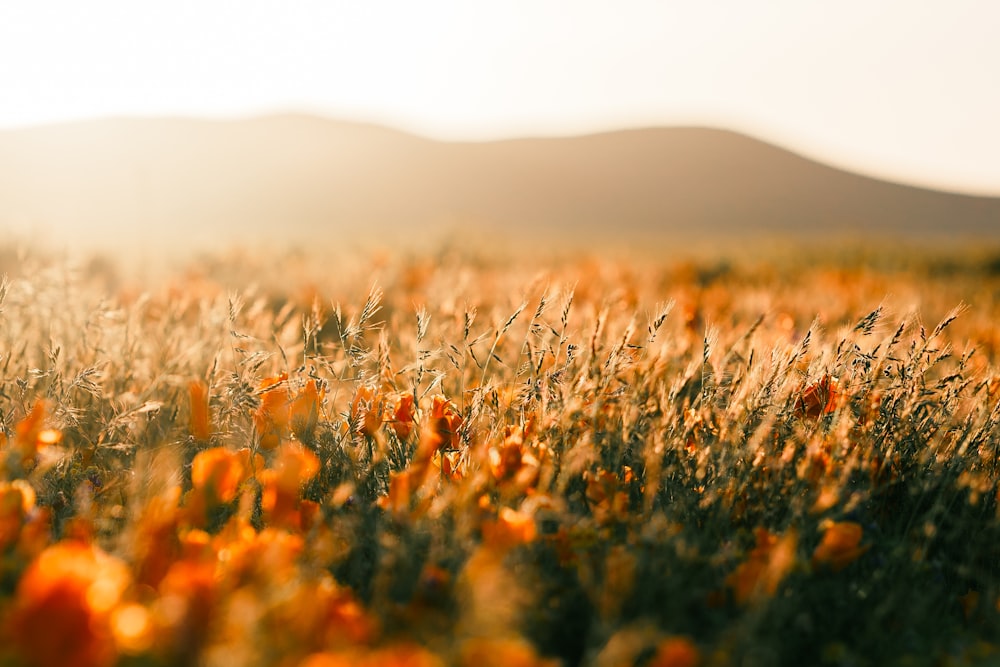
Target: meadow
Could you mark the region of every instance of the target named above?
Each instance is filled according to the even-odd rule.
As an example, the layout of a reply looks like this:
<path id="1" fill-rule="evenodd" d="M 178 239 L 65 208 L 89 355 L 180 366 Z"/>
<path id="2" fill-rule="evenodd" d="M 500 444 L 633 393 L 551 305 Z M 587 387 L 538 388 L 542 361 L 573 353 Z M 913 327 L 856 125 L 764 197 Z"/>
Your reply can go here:
<path id="1" fill-rule="evenodd" d="M 548 262 L 471 251 L 238 253 L 207 255 L 143 277 L 104 261 L 79 262 L 28 249 L 0 248 L 0 601 L 0 665 L 78 666 L 243 665 L 553 666 L 980 665 L 1000 663 L 1000 257 L 985 250 L 911 253 L 879 249 L 791 250 L 734 259 L 571 256 Z"/>

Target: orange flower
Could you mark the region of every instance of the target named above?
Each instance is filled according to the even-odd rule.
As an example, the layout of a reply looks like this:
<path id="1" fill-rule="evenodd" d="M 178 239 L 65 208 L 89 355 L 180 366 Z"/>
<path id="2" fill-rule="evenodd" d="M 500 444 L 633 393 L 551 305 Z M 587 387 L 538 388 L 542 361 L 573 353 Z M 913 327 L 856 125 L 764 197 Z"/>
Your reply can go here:
<path id="1" fill-rule="evenodd" d="M 39 399 L 28 414 L 16 424 L 14 442 L 22 465 L 27 465 L 34 460 L 38 451 L 46 447 L 57 444 L 62 440 L 62 432 L 54 428 L 46 428 L 45 424 L 48 420 L 46 400 Z"/>
<path id="2" fill-rule="evenodd" d="M 261 382 L 258 392 L 260 403 L 254 414 L 254 422 L 262 450 L 272 450 L 292 434 L 301 439 L 311 437 L 318 423 L 324 394 L 316 380 L 309 380 L 294 396 L 288 386 L 288 373 L 282 373 L 276 376 L 266 378 Z"/>
<path id="3" fill-rule="evenodd" d="M 762 528 L 756 530 L 756 545 L 749 555 L 747 560 L 726 578 L 726 584 L 732 589 L 734 597 L 739 604 L 744 604 L 762 596 L 772 597 L 776 592 L 781 582 L 794 566 L 796 561 L 797 533 L 791 529 L 782 537 L 777 536 Z"/>
<path id="4" fill-rule="evenodd" d="M 37 441 L 44 427 L 44 423 L 46 419 L 47 406 L 44 400 L 40 399 L 34 404 L 32 410 L 15 426 L 16 439 L 19 443 L 33 446 Z"/>
<path id="5" fill-rule="evenodd" d="M 460 444 L 459 429 L 463 421 L 462 417 L 452 402 L 441 395 L 433 396 L 430 424 L 432 430 L 440 440 L 441 445 L 456 450 Z"/>
<path id="6" fill-rule="evenodd" d="M 371 437 L 375 435 L 381 424 L 385 401 L 384 397 L 377 390 L 374 386 L 366 385 L 358 388 L 351 406 L 351 417 L 350 422 L 356 432 Z"/>
<path id="7" fill-rule="evenodd" d="M 151 648 L 154 640 L 154 629 L 151 616 L 148 610 L 140 604 L 132 603 L 117 608 L 111 617 L 111 626 L 115 642 L 119 650 L 123 653 L 131 655 L 142 654 Z"/>
<path id="8" fill-rule="evenodd" d="M 352 653 L 347 652 L 334 654 L 329 652 L 315 653 L 308 656 L 299 665 L 299 667 L 354 667 L 359 664 L 358 656 Z"/>
<path id="9" fill-rule="evenodd" d="M 441 478 L 456 481 L 464 478 L 464 466 L 462 460 L 462 452 L 458 451 L 451 451 L 447 452 L 437 451 L 432 458 L 432 462 L 441 472 Z"/>
<path id="10" fill-rule="evenodd" d="M 409 511 L 412 489 L 412 476 L 411 471 L 407 470 L 395 472 L 390 472 L 389 483 L 389 491 L 387 496 L 380 497 L 377 504 L 383 509 L 397 515 L 402 515 Z"/>
<path id="11" fill-rule="evenodd" d="M 298 491 L 301 486 L 309 482 L 319 472 L 320 462 L 317 456 L 311 451 L 299 444 L 293 443 L 287 443 L 279 449 L 275 462 L 274 470 L 278 475 L 277 479 L 279 486 L 288 491 Z"/>
<path id="12" fill-rule="evenodd" d="M 295 577 L 282 585 L 283 592 L 280 598 L 271 602 L 267 627 L 281 628 L 280 636 L 271 635 L 273 655 L 288 654 L 306 655 L 305 661 L 297 664 L 317 666 L 397 664 L 390 661 L 380 662 L 368 659 L 375 654 L 369 649 L 365 650 L 360 647 L 371 642 L 378 629 L 378 623 L 355 598 L 350 588 L 341 586 L 330 576 L 324 573 L 315 578 L 290 575 Z M 272 568 L 262 571 L 269 581 L 274 581 L 275 575 Z M 286 660 L 280 663 L 290 665 L 296 663 Z"/>
<path id="13" fill-rule="evenodd" d="M 217 598 L 215 571 L 215 563 L 210 561 L 196 562 L 181 560 L 171 566 L 159 586 L 160 596 L 152 608 L 154 621 L 175 653 L 175 664 L 190 664 L 194 662 L 200 648 L 208 636 L 210 622 Z"/>
<path id="14" fill-rule="evenodd" d="M 257 433 L 260 439 L 260 445 L 262 449 L 269 450 L 276 448 L 286 435 L 290 417 L 289 410 L 290 393 L 285 385 L 288 378 L 287 373 L 282 373 L 277 376 L 267 378 L 262 381 L 258 392 L 261 401 L 254 415 L 254 422 Z"/>
<path id="15" fill-rule="evenodd" d="M 398 438 L 402 440 L 408 438 L 413 431 L 415 416 L 414 395 L 409 393 L 399 395 L 395 408 L 393 412 L 391 425 Z"/>
<path id="16" fill-rule="evenodd" d="M 16 543 L 19 539 L 27 514 L 34 508 L 36 496 L 33 488 L 25 480 L 16 480 L 12 482 L 0 482 L 0 554 L 8 547 Z"/>
<path id="17" fill-rule="evenodd" d="M 863 536 L 863 528 L 857 523 L 848 521 L 844 522 L 826 522 L 823 536 L 812 556 L 813 567 L 828 566 L 834 571 L 839 571 L 851 563 L 867 551 L 870 545 L 859 546 Z"/>
<path id="18" fill-rule="evenodd" d="M 444 449 L 458 450 L 460 443 L 460 439 L 458 431 L 463 419 L 453 404 L 442 396 L 438 395 L 433 398 L 431 415 L 421 430 L 418 444 L 411 463 L 411 468 L 416 476 L 420 476 L 428 471 L 429 466 L 437 453 Z"/>
<path id="19" fill-rule="evenodd" d="M 207 441 L 211 434 L 208 387 L 204 380 L 192 380 L 189 384 L 190 412 L 190 433 L 196 440 Z"/>
<path id="20" fill-rule="evenodd" d="M 462 667 L 557 667 L 558 661 L 541 658 L 531 644 L 519 637 L 513 638 L 477 638 L 466 640 L 461 647 L 459 663 Z"/>
<path id="21" fill-rule="evenodd" d="M 297 529 L 301 528 L 300 495 L 301 487 L 315 477 L 320 468 L 319 459 L 309 450 L 297 443 L 285 443 L 279 449 L 274 468 L 265 471 L 259 476 L 263 487 L 262 498 L 262 508 L 266 517 L 275 524 Z"/>
<path id="22" fill-rule="evenodd" d="M 671 637 L 660 642 L 652 659 L 647 663 L 649 667 L 696 667 L 700 662 L 700 654 L 697 648 L 687 637 Z"/>
<path id="23" fill-rule="evenodd" d="M 415 644 L 404 643 L 385 647 L 372 652 L 363 664 L 372 667 L 443 667 L 444 663 L 438 656 Z"/>
<path id="24" fill-rule="evenodd" d="M 199 452 L 192 462 L 192 484 L 195 489 L 204 493 L 212 503 L 228 504 L 236 497 L 239 487 L 252 474 L 251 451 L 245 448 L 235 452 L 222 447 L 216 447 Z M 258 456 L 256 461 L 257 467 L 262 467 L 262 459 Z"/>
<path id="25" fill-rule="evenodd" d="M 173 487 L 163 494 L 152 498 L 148 501 L 136 523 L 132 547 L 136 577 L 138 583 L 155 588 L 163 578 L 172 563 L 180 556 L 181 550 L 177 532 L 179 519 L 178 505 L 180 497 L 180 487 Z"/>
<path id="26" fill-rule="evenodd" d="M 314 432 L 318 422 L 323 395 L 323 391 L 319 389 L 315 380 L 309 380 L 293 400 L 290 407 L 290 416 L 291 428 L 298 438 L 311 437 Z"/>
<path id="27" fill-rule="evenodd" d="M 18 586 L 15 604 L 10 622 L 12 639 L 27 662 L 46 667 L 100 667 L 113 665 L 118 657 L 110 623 L 110 618 L 131 581 L 126 565 L 95 547 L 74 540 L 56 544 L 44 550 L 25 572 Z"/>
<path id="28" fill-rule="evenodd" d="M 358 649 L 339 652 L 326 652 L 310 654 L 303 662 L 299 663 L 299 667 L 443 667 L 444 663 L 438 656 L 424 648 L 414 644 L 404 643 L 368 651 Z"/>
<path id="29" fill-rule="evenodd" d="M 829 414 L 835 411 L 841 394 L 838 380 L 827 374 L 818 381 L 807 386 L 797 401 L 798 408 L 806 417 L 817 418 Z"/>
<path id="30" fill-rule="evenodd" d="M 502 446 L 498 448 L 494 447 L 489 450 L 490 470 L 501 491 L 508 495 L 516 495 L 527 490 L 536 483 L 539 475 L 540 464 L 537 458 L 529 452 L 525 451 L 523 441 L 523 431 L 518 427 L 509 432 Z"/>
<path id="31" fill-rule="evenodd" d="M 528 543 L 534 540 L 538 534 L 533 517 L 528 514 L 505 507 L 501 508 L 495 521 L 487 520 L 482 523 L 482 530 L 483 544 L 493 550 L 499 552 L 506 551 L 518 545 Z"/>

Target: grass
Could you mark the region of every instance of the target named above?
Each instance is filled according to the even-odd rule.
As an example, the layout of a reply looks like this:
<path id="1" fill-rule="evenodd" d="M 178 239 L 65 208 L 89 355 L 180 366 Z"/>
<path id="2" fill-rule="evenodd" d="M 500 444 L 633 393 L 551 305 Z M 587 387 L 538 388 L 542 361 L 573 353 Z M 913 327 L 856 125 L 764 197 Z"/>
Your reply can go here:
<path id="1" fill-rule="evenodd" d="M 974 665 L 1000 662 L 1000 528 L 997 466 L 1000 459 L 999 278 L 990 255 L 891 255 L 863 263 L 849 250 L 833 256 L 789 254 L 757 262 L 566 259 L 546 267 L 450 251 L 409 257 L 220 256 L 143 281 L 119 277 L 106 262 L 81 266 L 30 253 L 3 254 L 0 341 L 0 664 L 81 665 L 265 664 L 298 665 Z"/>

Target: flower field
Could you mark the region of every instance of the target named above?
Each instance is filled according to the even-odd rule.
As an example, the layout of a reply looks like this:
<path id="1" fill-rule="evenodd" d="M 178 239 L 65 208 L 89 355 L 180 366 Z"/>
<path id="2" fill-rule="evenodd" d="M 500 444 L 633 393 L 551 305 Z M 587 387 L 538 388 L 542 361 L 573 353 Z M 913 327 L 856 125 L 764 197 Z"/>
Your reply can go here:
<path id="1" fill-rule="evenodd" d="M 576 259 L 542 263 L 444 251 L 411 256 L 221 255 L 147 277 L 121 276 L 104 263 L 83 264 L 5 249 L 0 260 L 0 524 L 0 665 L 103 667 L 114 665 L 465 666 L 987 665 L 1000 663 L 1000 271 L 988 255 L 815 258 L 794 252 L 766 261 Z"/>

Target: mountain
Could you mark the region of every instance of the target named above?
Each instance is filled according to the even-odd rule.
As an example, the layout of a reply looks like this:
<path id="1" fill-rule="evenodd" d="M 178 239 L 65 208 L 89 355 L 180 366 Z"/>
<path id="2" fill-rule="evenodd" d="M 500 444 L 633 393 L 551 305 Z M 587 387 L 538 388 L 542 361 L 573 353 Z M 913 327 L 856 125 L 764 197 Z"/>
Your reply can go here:
<path id="1" fill-rule="evenodd" d="M 1000 237 L 1000 198 L 961 195 L 890 183 L 833 168 L 738 133 L 704 128 L 660 128 L 617 131 L 578 137 L 522 139 L 475 143 L 437 142 L 381 127 L 304 116 L 284 115 L 232 121 L 168 119 L 107 119 L 0 132 L 0 230 L 41 230 L 51 240 L 97 247 L 132 243 L 181 248 L 220 243 L 348 243 L 362 237 L 393 243 L 418 243 L 434 229 L 455 229 L 471 237 L 501 235 L 511 242 L 642 243 L 646 241 L 764 234 L 793 237 L 818 237 L 866 234 L 930 238 L 958 235 Z"/>

